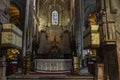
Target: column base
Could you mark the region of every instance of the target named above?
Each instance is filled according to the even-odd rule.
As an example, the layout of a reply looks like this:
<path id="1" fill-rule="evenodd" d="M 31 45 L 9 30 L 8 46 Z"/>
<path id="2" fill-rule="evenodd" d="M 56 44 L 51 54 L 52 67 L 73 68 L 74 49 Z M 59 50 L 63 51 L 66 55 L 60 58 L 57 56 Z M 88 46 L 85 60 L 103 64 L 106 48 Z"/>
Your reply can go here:
<path id="1" fill-rule="evenodd" d="M 96 79 L 94 80 L 104 80 L 104 64 L 96 64 L 96 76 L 95 74 Z"/>
<path id="2" fill-rule="evenodd" d="M 76 74 L 80 74 L 80 61 L 79 57 L 73 57 L 73 73 Z"/>

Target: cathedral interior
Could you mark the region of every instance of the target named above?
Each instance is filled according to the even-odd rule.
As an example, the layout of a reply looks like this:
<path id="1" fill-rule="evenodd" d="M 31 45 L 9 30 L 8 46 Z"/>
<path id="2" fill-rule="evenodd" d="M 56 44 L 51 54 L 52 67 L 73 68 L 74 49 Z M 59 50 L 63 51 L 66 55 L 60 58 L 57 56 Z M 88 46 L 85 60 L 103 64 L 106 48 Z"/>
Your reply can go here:
<path id="1" fill-rule="evenodd" d="M 64 80 L 120 80 L 120 4 L 120 0 L 0 0 L 0 80 L 59 80 L 63 79 Z M 52 77 L 57 75 L 59 77 Z M 45 75 L 45 78 L 41 77 Z M 52 76 L 50 78 L 47 76 Z M 33 75 L 35 76 L 33 79 Z"/>

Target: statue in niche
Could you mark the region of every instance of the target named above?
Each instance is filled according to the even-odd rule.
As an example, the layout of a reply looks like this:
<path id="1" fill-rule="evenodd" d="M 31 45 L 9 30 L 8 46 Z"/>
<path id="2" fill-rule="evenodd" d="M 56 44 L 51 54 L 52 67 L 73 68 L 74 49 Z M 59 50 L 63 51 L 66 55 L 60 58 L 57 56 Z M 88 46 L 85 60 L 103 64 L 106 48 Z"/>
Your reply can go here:
<path id="1" fill-rule="evenodd" d="M 56 41 L 56 36 L 54 36 L 54 40 L 51 44 L 51 48 L 49 52 L 50 52 L 49 55 L 50 58 L 57 58 L 61 56 L 61 51 L 57 44 L 59 43 Z"/>

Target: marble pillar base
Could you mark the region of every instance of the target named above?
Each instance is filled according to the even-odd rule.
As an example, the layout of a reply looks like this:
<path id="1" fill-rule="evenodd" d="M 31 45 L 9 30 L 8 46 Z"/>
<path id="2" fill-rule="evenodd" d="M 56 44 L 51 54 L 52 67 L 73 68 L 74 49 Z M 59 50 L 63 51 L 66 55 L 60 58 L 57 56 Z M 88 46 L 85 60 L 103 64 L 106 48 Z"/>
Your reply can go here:
<path id="1" fill-rule="evenodd" d="M 97 64 L 96 67 L 96 79 L 94 80 L 104 80 L 104 64 Z"/>
<path id="2" fill-rule="evenodd" d="M 76 74 L 80 74 L 80 61 L 79 57 L 73 57 L 73 73 Z"/>

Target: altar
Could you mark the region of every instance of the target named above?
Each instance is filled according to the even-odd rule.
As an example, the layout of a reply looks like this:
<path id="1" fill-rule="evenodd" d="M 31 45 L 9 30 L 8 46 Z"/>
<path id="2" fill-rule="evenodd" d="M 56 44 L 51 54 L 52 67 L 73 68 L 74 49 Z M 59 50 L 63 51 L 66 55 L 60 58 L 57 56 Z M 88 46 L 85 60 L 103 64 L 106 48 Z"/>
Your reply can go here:
<path id="1" fill-rule="evenodd" d="M 65 72 L 69 73 L 68 72 L 70 73 L 72 68 L 72 59 L 36 59 L 35 62 L 35 68 L 36 72 L 45 73 L 67 73 Z"/>

